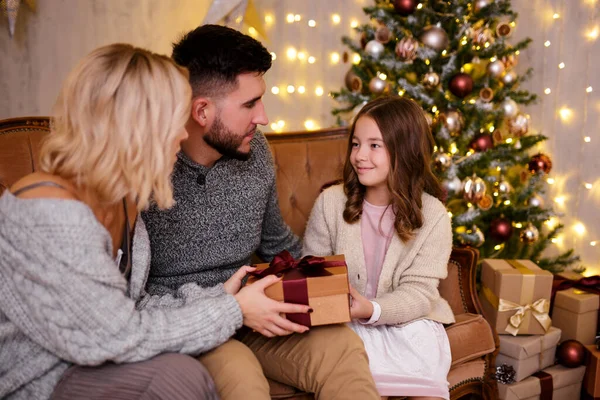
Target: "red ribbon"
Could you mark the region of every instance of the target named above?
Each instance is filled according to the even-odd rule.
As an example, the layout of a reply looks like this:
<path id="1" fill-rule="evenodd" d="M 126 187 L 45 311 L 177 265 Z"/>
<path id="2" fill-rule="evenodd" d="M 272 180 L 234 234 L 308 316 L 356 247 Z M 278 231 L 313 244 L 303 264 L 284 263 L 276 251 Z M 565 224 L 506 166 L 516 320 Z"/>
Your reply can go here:
<path id="1" fill-rule="evenodd" d="M 573 288 L 579 289 L 589 293 L 600 295 L 600 275 L 585 277 L 578 280 L 572 280 L 555 275 L 554 276 L 551 298 L 551 309 L 550 316 L 552 313 L 553 307 L 556 294 L 558 291 Z M 600 308 L 598 311 L 598 320 L 596 330 L 596 332 L 600 332 Z"/>
<path id="2" fill-rule="evenodd" d="M 273 258 L 268 268 L 259 271 L 249 272 L 249 274 L 259 278 L 275 274 L 283 274 L 283 286 L 284 302 L 291 303 L 309 305 L 308 297 L 307 277 L 318 277 L 332 275 L 326 268 L 340 266 L 346 266 L 345 261 L 328 261 L 324 257 L 306 256 L 299 260 L 294 259 L 288 251 L 284 250 Z M 291 321 L 305 326 L 310 327 L 311 323 L 309 314 L 301 313 L 288 313 L 285 317 Z"/>
<path id="3" fill-rule="evenodd" d="M 540 400 L 553 400 L 553 380 L 552 375 L 546 372 L 542 371 L 541 370 L 531 376 L 537 377 L 540 381 L 541 392 L 540 395 Z"/>

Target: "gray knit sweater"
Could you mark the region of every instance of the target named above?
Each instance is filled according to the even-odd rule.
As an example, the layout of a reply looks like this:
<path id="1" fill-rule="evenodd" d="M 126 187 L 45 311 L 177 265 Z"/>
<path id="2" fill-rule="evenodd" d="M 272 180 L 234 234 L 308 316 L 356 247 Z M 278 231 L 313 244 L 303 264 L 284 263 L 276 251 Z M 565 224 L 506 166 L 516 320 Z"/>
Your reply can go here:
<path id="1" fill-rule="evenodd" d="M 178 157 L 172 177 L 176 205 L 165 212 L 154 208 L 142 213 L 150 238 L 152 254 L 152 263 L 147 290 L 151 293 L 161 293 L 164 287 L 175 289 L 188 282 L 197 282 L 206 288 L 225 281 L 241 266 L 249 263 L 253 252 L 268 261 L 281 250 L 288 249 L 295 257 L 300 255 L 301 243 L 283 220 L 279 208 L 275 182 L 275 174 L 272 156 L 264 135 L 257 132 L 251 143 L 251 155 L 247 162 L 224 157 L 218 160 L 212 168 L 207 168 L 194 162 L 181 152 Z"/>
<path id="2" fill-rule="evenodd" d="M 139 217 L 135 228 L 132 255 L 132 273 L 129 283 L 124 279 L 112 257 L 112 241 L 109 234 L 86 205 L 78 201 L 55 199 L 18 199 L 6 191 L 0 199 L 0 398 L 21 399 L 48 399 L 63 372 L 72 364 L 95 366 L 107 361 L 119 363 L 142 361 L 164 352 L 196 354 L 209 350 L 225 342 L 242 324 L 242 313 L 234 297 L 225 293 L 222 285 L 205 290 L 195 284 L 185 285 L 171 295 L 149 297 L 144 290 L 150 263 L 149 240 L 143 223 Z"/>

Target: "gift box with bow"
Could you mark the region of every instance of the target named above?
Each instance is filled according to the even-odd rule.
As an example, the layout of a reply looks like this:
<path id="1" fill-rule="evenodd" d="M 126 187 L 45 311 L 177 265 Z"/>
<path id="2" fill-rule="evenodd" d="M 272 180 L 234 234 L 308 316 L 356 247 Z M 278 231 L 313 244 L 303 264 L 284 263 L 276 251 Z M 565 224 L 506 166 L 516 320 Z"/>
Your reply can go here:
<path id="1" fill-rule="evenodd" d="M 555 358 L 556 347 L 561 337 L 561 330 L 552 326 L 545 335 L 520 335 L 515 337 L 510 335 L 499 335 L 500 347 L 499 353 L 496 358 L 496 367 L 505 364 L 512 366 L 515 372 L 515 381 L 518 382 L 545 368 L 554 364 Z"/>
<path id="2" fill-rule="evenodd" d="M 499 395 L 498 400 L 575 400 L 580 398 L 582 382 L 585 371 L 585 367 L 581 366 L 574 368 L 568 368 L 561 365 L 555 365 L 537 373 L 520 382 L 509 384 L 498 384 Z"/>
<path id="3" fill-rule="evenodd" d="M 480 297 L 485 317 L 499 334 L 545 334 L 552 324 L 549 315 L 550 302 L 553 278 L 551 273 L 541 269 L 534 263 L 528 260 L 516 260 L 484 259 L 482 268 Z"/>
<path id="4" fill-rule="evenodd" d="M 283 275 L 283 279 L 265 290 L 266 295 L 275 300 L 290 303 L 309 305 L 314 311 L 309 314 L 285 314 L 288 320 L 310 327 L 314 326 L 350 322 L 349 286 L 346 263 L 343 255 L 338 255 L 322 257 L 306 256 L 298 260 L 294 259 L 288 252 L 284 251 L 276 256 L 270 263 L 259 264 L 253 265 L 258 269 L 250 274 L 246 284 L 251 284 L 268 275 L 277 274 Z"/>
<path id="5" fill-rule="evenodd" d="M 555 274 L 552 294 L 551 315 L 554 325 L 562 330 L 562 340 L 576 339 L 585 345 L 594 344 L 596 335 L 600 330 L 600 322 L 599 318 L 600 308 L 600 276 L 585 277 L 573 272 Z"/>

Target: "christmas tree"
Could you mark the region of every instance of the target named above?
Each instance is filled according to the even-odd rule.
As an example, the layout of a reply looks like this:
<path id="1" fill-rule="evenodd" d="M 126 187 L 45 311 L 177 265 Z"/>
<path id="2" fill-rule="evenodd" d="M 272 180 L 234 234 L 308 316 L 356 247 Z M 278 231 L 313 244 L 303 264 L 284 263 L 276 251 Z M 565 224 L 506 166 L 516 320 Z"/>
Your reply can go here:
<path id="1" fill-rule="evenodd" d="M 452 219 L 455 245 L 467 245 L 479 248 L 482 258 L 532 259 L 543 269 L 558 272 L 580 260 L 571 250 L 550 256 L 542 254 L 563 227 L 551 207 L 547 207 L 542 196 L 553 164 L 548 156 L 535 151 L 535 147 L 547 137 L 530 131 L 530 119 L 522 107 L 536 100 L 536 96 L 518 87 L 532 74 L 531 69 L 519 76 L 515 70 L 520 52 L 528 46 L 530 39 L 509 43 L 516 24 L 517 15 L 511 8 L 510 0 L 374 0 L 374 6 L 363 8 L 372 22 L 356 28 L 360 35 L 360 44 L 344 36 L 343 43 L 356 53 L 354 65 L 345 77 L 345 87 L 331 95 L 341 104 L 333 112 L 342 123 L 355 115 L 366 102 L 380 95 L 409 96 L 422 106 L 429 121 L 437 144 L 433 157 L 434 169 L 447 192 L 447 207 Z"/>

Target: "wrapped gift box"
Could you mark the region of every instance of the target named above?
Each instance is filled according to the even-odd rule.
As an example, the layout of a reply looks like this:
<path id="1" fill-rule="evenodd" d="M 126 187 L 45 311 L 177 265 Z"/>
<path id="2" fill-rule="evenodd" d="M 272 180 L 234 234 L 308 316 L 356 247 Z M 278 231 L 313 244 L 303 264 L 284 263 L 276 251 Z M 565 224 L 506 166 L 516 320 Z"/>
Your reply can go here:
<path id="1" fill-rule="evenodd" d="M 587 345 L 586 364 L 587 369 L 584 380 L 584 384 L 585 392 L 591 397 L 595 399 L 600 397 L 600 352 L 595 345 Z"/>
<path id="2" fill-rule="evenodd" d="M 499 353 L 496 358 L 496 366 L 507 364 L 513 367 L 515 371 L 515 380 L 519 382 L 536 372 L 554 364 L 556 347 L 561 337 L 561 330 L 552 326 L 545 335 L 517 336 L 503 335 L 499 336 L 500 342 L 500 348 Z"/>
<path id="3" fill-rule="evenodd" d="M 309 314 L 287 314 L 286 318 L 294 322 L 307 326 L 314 326 L 350 322 L 349 285 L 344 255 L 338 255 L 323 257 L 305 257 L 300 260 L 295 260 L 286 252 L 275 257 L 271 264 L 259 264 L 255 265 L 260 276 L 250 276 L 245 284 L 253 284 L 263 276 L 273 273 L 283 275 L 282 281 L 270 286 L 265 290 L 265 294 L 274 300 L 292 303 L 309 305 L 314 311 Z"/>
<path id="4" fill-rule="evenodd" d="M 528 260 L 517 260 L 483 259 L 481 278 L 482 289 L 480 293 L 480 297 L 485 317 L 499 334 L 545 334 L 552 324 L 548 315 L 553 279 L 553 275 L 549 272 L 541 269 L 534 263 Z"/>
<path id="5" fill-rule="evenodd" d="M 556 291 L 554 296 L 551 314 L 553 322 L 553 326 L 559 327 L 562 331 L 562 340 L 574 339 L 586 345 L 594 344 L 596 333 L 599 329 L 598 322 L 598 316 L 600 305 L 600 298 L 597 288 L 587 286 L 580 284 L 573 285 L 584 277 L 579 274 L 571 271 L 559 273 L 554 278 L 556 287 L 573 286 L 566 289 Z M 564 282 L 565 278 L 572 282 Z"/>
<path id="6" fill-rule="evenodd" d="M 552 400 L 575 400 L 580 398 L 582 381 L 584 377 L 585 370 L 585 366 L 580 366 L 576 368 L 568 368 L 561 365 L 555 365 L 537 373 L 534 375 L 520 382 L 506 385 L 498 383 L 499 396 L 499 400 L 539 400 L 548 399 L 551 393 Z"/>

